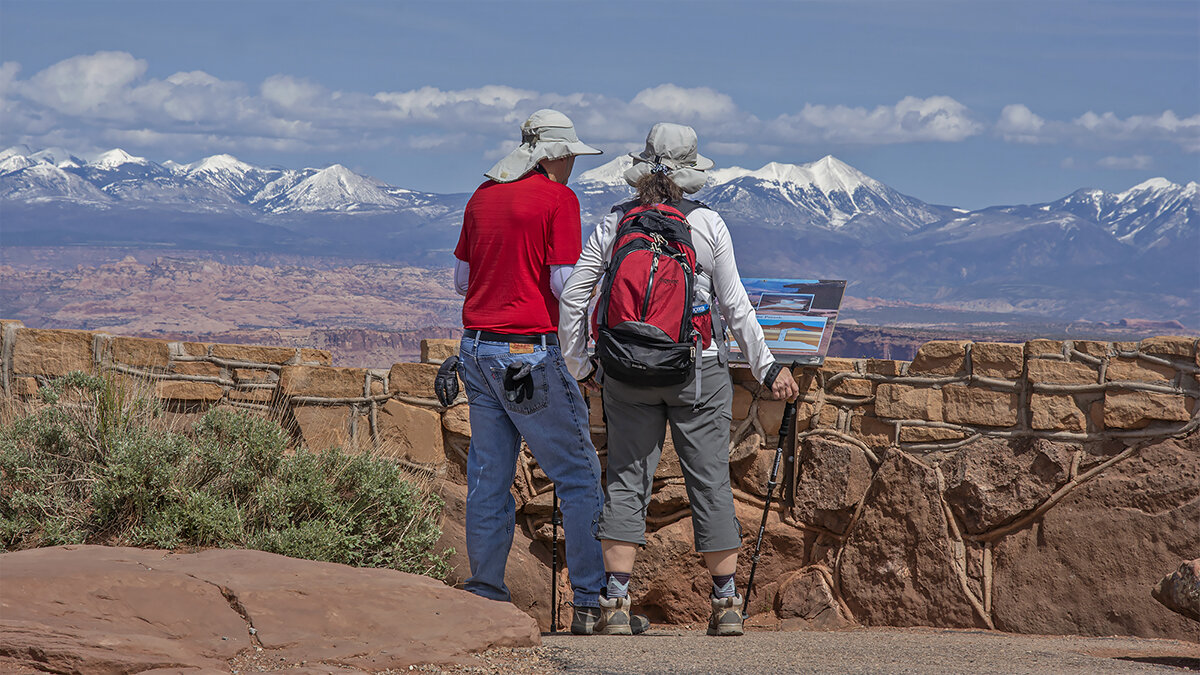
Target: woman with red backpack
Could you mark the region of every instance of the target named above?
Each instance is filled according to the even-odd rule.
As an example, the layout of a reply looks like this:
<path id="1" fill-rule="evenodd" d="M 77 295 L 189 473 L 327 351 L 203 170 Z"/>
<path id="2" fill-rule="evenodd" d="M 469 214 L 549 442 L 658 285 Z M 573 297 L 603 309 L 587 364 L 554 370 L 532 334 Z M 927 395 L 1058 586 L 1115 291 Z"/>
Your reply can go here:
<path id="1" fill-rule="evenodd" d="M 601 616 L 596 633 L 629 634 L 631 602 L 627 594 L 638 545 L 644 545 L 646 512 L 668 422 L 683 472 L 692 512 L 695 544 L 713 577 L 709 635 L 742 635 L 743 600 L 733 581 L 741 540 L 729 476 L 729 440 L 732 394 L 724 327 L 730 328 L 757 379 L 779 400 L 799 394 L 795 379 L 771 356 L 738 273 L 729 232 L 720 215 L 699 202 L 683 199 L 703 187 L 712 161 L 697 153 L 697 137 L 692 127 L 660 122 L 650 130 L 644 151 L 635 155 L 624 179 L 637 190 L 637 199 L 616 206 L 590 237 L 561 295 L 559 337 L 568 370 L 584 385 L 595 390 L 603 379 L 603 401 L 608 424 L 607 497 L 599 525 L 607 585 L 600 598 Z M 596 357 L 587 356 L 589 300 L 598 281 L 601 285 L 592 329 L 596 342 Z"/>

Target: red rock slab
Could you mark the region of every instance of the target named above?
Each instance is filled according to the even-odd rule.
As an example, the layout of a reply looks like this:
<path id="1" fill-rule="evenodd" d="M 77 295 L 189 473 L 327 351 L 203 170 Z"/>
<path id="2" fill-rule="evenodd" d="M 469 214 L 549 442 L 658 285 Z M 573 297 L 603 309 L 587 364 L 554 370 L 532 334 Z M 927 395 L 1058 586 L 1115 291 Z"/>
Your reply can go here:
<path id="1" fill-rule="evenodd" d="M 491 602 L 428 578 L 385 569 L 360 568 L 295 559 L 257 551 L 213 550 L 192 554 L 85 546 L 16 552 L 0 556 L 5 588 L 0 598 L 4 619 L 27 625 L 42 624 L 69 636 L 75 630 L 118 639 L 143 637 L 136 648 L 115 650 L 163 660 L 162 668 L 181 664 L 228 671 L 228 661 L 241 650 L 260 645 L 295 663 L 344 666 L 374 671 L 425 663 L 462 663 L 471 653 L 495 647 L 537 645 L 540 639 L 535 622 L 508 603 Z M 0 655 L 20 654 L 21 633 L 2 626 L 0 639 L 15 645 Z M 43 650 L 44 640 L 32 638 L 29 632 L 24 651 Z M 83 667 L 77 672 L 137 672 L 146 667 L 106 671 Z M 78 644 L 89 647 L 85 634 Z"/>

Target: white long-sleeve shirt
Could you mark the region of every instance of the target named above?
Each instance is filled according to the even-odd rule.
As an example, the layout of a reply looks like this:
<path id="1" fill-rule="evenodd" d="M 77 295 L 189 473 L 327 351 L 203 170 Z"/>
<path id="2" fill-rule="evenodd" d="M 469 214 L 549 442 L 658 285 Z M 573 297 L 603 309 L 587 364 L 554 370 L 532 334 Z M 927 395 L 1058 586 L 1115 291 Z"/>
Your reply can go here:
<path id="1" fill-rule="evenodd" d="M 756 378 L 761 382 L 774 360 L 764 340 L 762 331 L 739 275 L 728 229 L 720 215 L 708 208 L 698 208 L 687 216 L 698 261 L 704 273 L 697 277 L 696 303 L 713 305 L 712 298 L 715 290 L 716 308 L 736 339 Z M 586 350 L 589 326 L 589 303 L 594 287 L 601 279 L 605 262 L 610 259 L 621 212 L 610 212 L 585 243 L 581 256 L 560 297 L 559 340 L 564 359 L 572 375 L 578 379 L 587 377 L 592 369 Z M 714 339 L 703 356 L 719 355 L 718 340 Z"/>

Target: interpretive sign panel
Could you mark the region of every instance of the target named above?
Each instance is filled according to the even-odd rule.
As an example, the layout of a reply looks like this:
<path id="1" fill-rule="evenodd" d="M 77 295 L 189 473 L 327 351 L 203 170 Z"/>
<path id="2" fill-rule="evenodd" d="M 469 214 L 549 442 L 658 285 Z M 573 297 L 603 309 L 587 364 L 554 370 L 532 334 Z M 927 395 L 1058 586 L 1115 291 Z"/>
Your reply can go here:
<path id="1" fill-rule="evenodd" d="M 756 311 L 758 322 L 762 328 L 769 348 L 776 357 L 803 365 L 821 365 L 826 355 L 846 285 L 846 280 L 818 280 L 751 278 L 743 278 L 742 282 Z M 742 357 L 734 340 L 731 347 L 735 359 Z"/>

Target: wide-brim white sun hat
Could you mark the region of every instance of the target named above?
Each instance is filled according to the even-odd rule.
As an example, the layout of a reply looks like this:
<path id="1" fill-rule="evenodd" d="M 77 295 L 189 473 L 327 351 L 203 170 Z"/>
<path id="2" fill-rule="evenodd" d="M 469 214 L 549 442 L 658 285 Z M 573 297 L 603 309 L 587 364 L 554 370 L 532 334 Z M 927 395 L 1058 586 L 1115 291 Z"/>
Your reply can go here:
<path id="1" fill-rule="evenodd" d="M 699 154 L 696 131 L 689 126 L 665 122 L 654 125 L 647 136 L 645 148 L 641 153 L 629 153 L 635 163 L 624 174 L 625 181 L 634 186 L 638 180 L 656 168 L 667 174 L 672 181 L 687 193 L 694 193 L 703 187 L 708 177 L 703 172 L 715 166 L 712 160 Z"/>
<path id="2" fill-rule="evenodd" d="M 519 147 L 502 159 L 484 175 L 491 180 L 502 183 L 513 182 L 524 176 L 543 160 L 550 160 L 579 155 L 599 155 L 602 151 L 581 142 L 577 135 L 572 122 L 565 114 L 551 109 L 541 109 L 532 114 L 522 125 L 522 141 Z"/>

